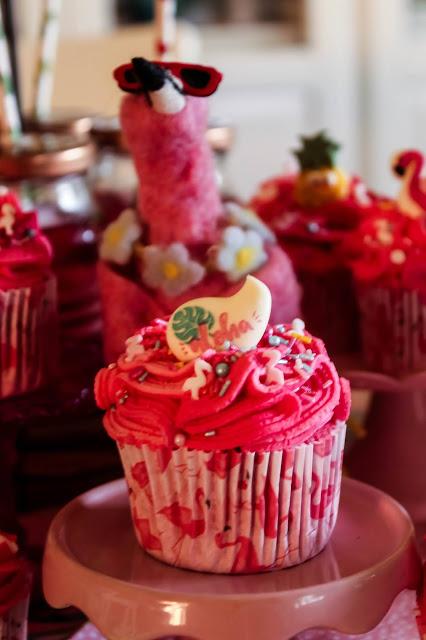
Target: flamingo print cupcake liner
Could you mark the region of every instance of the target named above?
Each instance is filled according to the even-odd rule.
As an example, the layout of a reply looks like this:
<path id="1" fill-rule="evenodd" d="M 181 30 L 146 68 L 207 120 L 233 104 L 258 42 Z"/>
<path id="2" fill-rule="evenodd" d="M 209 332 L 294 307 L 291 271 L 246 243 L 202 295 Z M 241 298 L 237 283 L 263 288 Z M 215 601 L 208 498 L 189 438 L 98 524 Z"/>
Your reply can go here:
<path id="1" fill-rule="evenodd" d="M 315 441 L 286 450 L 261 453 L 229 451 L 204 452 L 182 448 L 175 450 L 153 449 L 148 446 L 123 445 L 119 449 L 129 489 L 132 517 L 137 539 L 148 554 L 171 565 L 207 572 L 232 574 L 265 571 L 290 567 L 305 561 L 319 553 L 329 540 L 337 517 L 340 494 L 342 460 L 346 426 L 342 422 L 325 436 Z"/>
<path id="2" fill-rule="evenodd" d="M 29 595 L 28 597 L 17 604 L 3 616 L 0 615 L 0 640 L 26 640 L 27 636 L 27 624 L 29 601 Z"/>
<path id="3" fill-rule="evenodd" d="M 0 369 L 2 374 L 0 378 L 0 398 L 21 394 L 39 387 L 48 381 L 55 348 L 56 326 L 56 283 L 54 277 L 50 277 L 36 288 L 25 288 L 0 291 Z"/>
<path id="4" fill-rule="evenodd" d="M 417 291 L 362 287 L 359 292 L 359 303 L 361 319 L 362 349 L 365 362 L 370 367 L 389 374 L 397 375 L 426 369 L 426 306 L 422 297 Z"/>

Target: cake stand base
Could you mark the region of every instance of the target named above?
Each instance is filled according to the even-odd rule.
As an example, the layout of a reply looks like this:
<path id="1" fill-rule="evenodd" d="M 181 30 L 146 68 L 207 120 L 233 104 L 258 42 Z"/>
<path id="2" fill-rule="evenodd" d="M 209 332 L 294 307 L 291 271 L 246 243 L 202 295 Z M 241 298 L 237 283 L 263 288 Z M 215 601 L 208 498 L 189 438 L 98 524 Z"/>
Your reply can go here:
<path id="1" fill-rule="evenodd" d="M 328 628 L 349 634 L 363 633 L 375 627 L 384 616 L 397 595 L 406 588 L 416 589 L 420 576 L 420 561 L 415 547 L 413 526 L 407 514 L 394 500 L 378 490 L 352 480 L 344 480 L 339 518 L 331 540 L 324 551 L 315 558 L 299 566 L 277 572 L 247 576 L 208 575 L 169 567 L 149 557 L 137 544 L 131 525 L 125 482 L 121 480 L 100 487 L 82 495 L 62 510 L 54 520 L 49 533 L 44 560 L 44 591 L 49 604 L 58 608 L 74 605 L 85 613 L 105 637 L 115 640 L 151 640 L 173 636 L 202 640 L 259 640 L 285 640 L 306 629 Z"/>
<path id="2" fill-rule="evenodd" d="M 402 504 L 408 511 L 416 524 L 426 522 L 426 376 L 424 372 L 398 379 L 371 371 L 345 371 L 345 376 L 349 378 L 353 388 L 368 389 L 373 392 L 365 423 L 367 434 L 365 438 L 356 442 L 345 457 L 345 465 L 351 476 L 380 488 L 388 493 Z"/>

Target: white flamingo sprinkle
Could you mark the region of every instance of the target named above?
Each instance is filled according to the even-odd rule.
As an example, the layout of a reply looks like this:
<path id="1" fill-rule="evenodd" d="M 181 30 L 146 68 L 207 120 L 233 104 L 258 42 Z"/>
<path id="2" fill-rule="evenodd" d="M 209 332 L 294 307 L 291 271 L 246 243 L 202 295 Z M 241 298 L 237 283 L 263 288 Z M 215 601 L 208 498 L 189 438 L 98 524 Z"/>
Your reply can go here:
<path id="1" fill-rule="evenodd" d="M 271 384 L 284 385 L 284 374 L 282 370 L 277 367 L 281 360 L 282 355 L 280 351 L 276 349 L 269 349 L 264 351 L 263 355 L 268 359 L 266 366 L 266 384 Z"/>
<path id="2" fill-rule="evenodd" d="M 204 387 L 207 381 L 205 373 L 208 372 L 208 373 L 212 372 L 212 366 L 206 361 L 200 358 L 195 360 L 194 367 L 195 376 L 187 379 L 184 383 L 182 389 L 184 391 L 190 391 L 192 399 L 199 399 L 199 395 L 200 389 Z"/>
<path id="3" fill-rule="evenodd" d="M 137 357 L 143 354 L 145 351 L 144 347 L 142 343 L 142 335 L 138 334 L 131 337 L 126 340 L 126 353 L 125 360 L 129 362 L 134 360 Z"/>

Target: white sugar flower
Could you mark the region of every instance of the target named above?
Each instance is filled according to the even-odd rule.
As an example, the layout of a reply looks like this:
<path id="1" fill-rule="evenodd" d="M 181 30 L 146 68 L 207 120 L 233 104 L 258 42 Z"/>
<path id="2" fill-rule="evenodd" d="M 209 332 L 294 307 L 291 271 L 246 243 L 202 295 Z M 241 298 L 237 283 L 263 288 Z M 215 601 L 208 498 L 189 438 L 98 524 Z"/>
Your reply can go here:
<path id="1" fill-rule="evenodd" d="M 134 245 L 141 235 L 141 228 L 137 214 L 133 209 L 126 209 L 107 227 L 103 233 L 99 249 L 99 255 L 101 259 L 123 265 L 127 264 L 131 258 Z"/>
<path id="2" fill-rule="evenodd" d="M 166 247 L 154 245 L 144 247 L 141 253 L 143 261 L 142 274 L 142 278 L 145 284 L 153 288 L 160 288 L 167 296 L 177 296 L 201 281 L 205 274 L 205 268 L 197 262 L 191 259 L 190 255 L 186 247 L 181 243 L 176 242 Z"/>
<path id="3" fill-rule="evenodd" d="M 271 242 L 277 242 L 274 234 L 263 222 L 252 209 L 244 207 L 234 202 L 228 202 L 225 206 L 226 213 L 228 221 L 233 225 L 237 225 L 242 227 L 245 229 L 252 229 L 258 232 L 261 237 L 266 241 Z"/>
<path id="4" fill-rule="evenodd" d="M 237 281 L 245 275 L 254 271 L 260 267 L 267 259 L 267 255 L 264 249 L 262 238 L 256 230 L 244 230 L 236 226 L 229 226 L 224 230 L 221 243 L 217 248 L 215 259 L 216 268 L 221 271 L 225 272 L 230 281 Z"/>

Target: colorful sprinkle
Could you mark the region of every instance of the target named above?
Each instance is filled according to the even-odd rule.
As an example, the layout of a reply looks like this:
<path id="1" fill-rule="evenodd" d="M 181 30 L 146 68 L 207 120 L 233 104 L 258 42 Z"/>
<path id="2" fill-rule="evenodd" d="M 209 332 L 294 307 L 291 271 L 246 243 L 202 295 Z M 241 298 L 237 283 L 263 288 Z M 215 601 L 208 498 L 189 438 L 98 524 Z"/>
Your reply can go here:
<path id="1" fill-rule="evenodd" d="M 274 335 L 270 335 L 268 341 L 270 346 L 275 347 L 280 345 L 281 343 L 282 338 L 278 336 Z"/>
<path id="2" fill-rule="evenodd" d="M 149 371 L 145 371 L 137 378 L 138 382 L 142 383 L 147 377 L 149 373 L 147 372 Z"/>
<path id="3" fill-rule="evenodd" d="M 223 397 L 229 388 L 231 384 L 231 380 L 226 380 L 223 385 L 219 392 L 219 397 Z"/>
<path id="4" fill-rule="evenodd" d="M 216 435 L 216 431 L 212 430 L 207 432 L 203 435 L 206 437 L 212 437 Z"/>

